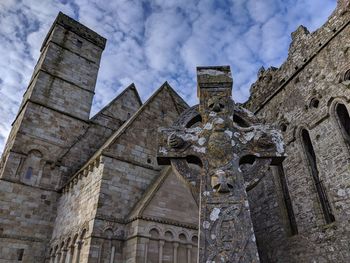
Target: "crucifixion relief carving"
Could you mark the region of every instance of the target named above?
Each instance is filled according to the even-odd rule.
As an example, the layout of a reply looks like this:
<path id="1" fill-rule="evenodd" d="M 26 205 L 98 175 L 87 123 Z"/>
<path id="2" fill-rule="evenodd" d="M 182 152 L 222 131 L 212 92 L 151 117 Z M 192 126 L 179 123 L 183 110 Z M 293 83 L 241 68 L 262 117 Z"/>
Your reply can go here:
<path id="1" fill-rule="evenodd" d="M 176 173 L 188 182 L 200 208 L 199 225 L 199 253 L 198 262 L 203 263 L 226 262 L 260 262 L 246 193 L 259 182 L 271 165 L 280 163 L 283 159 L 284 153 L 284 146 L 281 134 L 276 130 L 262 123 L 253 114 L 231 100 L 233 82 L 230 67 L 226 66 L 218 67 L 197 67 L 197 74 L 199 105 L 186 110 L 172 127 L 159 129 L 158 164 L 171 164 Z M 194 171 L 190 163 L 198 164 L 201 168 L 200 172 Z"/>

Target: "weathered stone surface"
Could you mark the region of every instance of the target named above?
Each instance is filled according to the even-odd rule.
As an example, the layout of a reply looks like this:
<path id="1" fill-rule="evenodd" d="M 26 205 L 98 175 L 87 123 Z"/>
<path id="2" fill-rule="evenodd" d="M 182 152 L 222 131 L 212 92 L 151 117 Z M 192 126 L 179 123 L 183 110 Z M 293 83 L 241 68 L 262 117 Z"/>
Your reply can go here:
<path id="1" fill-rule="evenodd" d="M 103 50 L 105 40 L 97 35 L 87 28 L 60 13 L 42 48 L 41 54 L 15 120 L 0 163 L 0 189 L 8 189 L 1 191 L 1 222 L 0 226 L 1 248 L 0 258 L 6 262 L 17 262 L 22 257 L 22 262 L 43 262 L 49 254 L 48 244 L 51 237 L 57 212 L 57 200 L 60 195 L 59 190 L 64 179 L 65 168 L 61 162 L 64 155 L 81 137 L 89 124 L 89 116 L 101 54 Z M 90 40 L 75 32 L 82 30 L 91 35 Z M 92 41 L 95 35 L 97 41 Z"/>
<path id="2" fill-rule="evenodd" d="M 349 246 L 349 213 L 347 212 L 349 204 L 349 145 L 341 127 L 336 112 L 336 105 L 342 103 L 349 109 L 349 91 L 346 74 L 349 67 L 349 43 L 350 26 L 349 1 L 339 1 L 338 6 L 324 26 L 311 34 L 304 28 L 299 28 L 294 34 L 287 61 L 278 69 L 270 70 L 270 81 L 266 81 L 263 77 L 253 84 L 251 98 L 245 105 L 259 117 L 266 119 L 266 123 L 273 123 L 278 127 L 284 128 L 283 135 L 286 145 L 287 158 L 282 162 L 293 207 L 298 233 L 293 235 L 289 231 L 291 225 L 282 218 L 286 218 L 286 209 L 281 202 L 282 190 L 276 177 L 266 176 L 262 184 L 248 194 L 255 204 L 253 219 L 260 254 L 264 262 L 346 262 L 350 261 Z M 326 222 L 320 199 L 314 182 L 301 137 L 303 127 L 309 131 L 316 157 L 320 180 L 329 202 L 335 221 L 329 224 Z M 262 75 L 267 75 L 267 70 Z"/>
<path id="3" fill-rule="evenodd" d="M 199 112 L 189 120 L 187 111 L 183 113 L 185 122 L 180 126 L 175 126 L 169 129 L 161 129 L 159 142 L 158 159 L 161 163 L 166 163 L 170 159 L 177 172 L 191 183 L 201 184 L 199 192 L 200 198 L 200 217 L 199 262 L 260 262 L 257 250 L 246 191 L 247 186 L 260 179 L 257 175 L 266 171 L 266 167 L 275 159 L 275 164 L 281 158 L 284 152 L 284 146 L 281 135 L 278 131 L 261 124 L 254 118 L 253 114 L 242 108 L 238 108 L 231 99 L 232 85 L 233 81 L 229 67 L 206 67 L 204 68 L 197 68 L 198 94 L 200 102 L 199 107 Z M 175 160 L 181 157 L 193 162 L 193 156 L 198 158 L 197 164 L 201 166 L 201 172 L 191 171 L 188 165 L 188 171 L 184 171 L 185 163 Z M 241 167 L 246 164 L 252 166 L 244 169 L 242 174 Z M 202 120 L 196 123 L 192 119 Z M 188 112 L 193 113 L 192 108 Z M 243 177 L 246 171 L 246 178 Z"/>
<path id="4" fill-rule="evenodd" d="M 157 263 L 162 262 L 197 263 L 198 227 L 200 185 L 217 190 L 214 195 L 201 195 L 203 203 L 207 202 L 208 212 L 200 217 L 226 238 L 235 232 L 252 234 L 248 226 L 253 225 L 260 262 L 350 262 L 349 193 L 349 130 L 345 120 L 350 98 L 349 29 L 350 14 L 348 0 L 339 0 L 337 8 L 323 27 L 312 33 L 300 26 L 293 34 L 288 59 L 280 68 L 260 69 L 257 83 L 252 86 L 251 99 L 244 105 L 255 113 L 256 117 L 238 105 L 234 106 L 232 120 L 209 115 L 211 111 L 221 110 L 227 101 L 224 96 L 210 98 L 206 95 L 214 85 L 221 94 L 232 82 L 228 68 L 203 68 L 198 75 L 198 81 L 204 91 L 199 93 L 203 107 L 190 107 L 166 83 L 144 105 L 139 99 L 133 84 L 96 115 L 89 118 L 99 64 L 106 39 L 63 14 L 59 14 L 42 46 L 42 52 L 15 120 L 0 163 L 0 262 L 23 262 L 86 263 L 137 262 Z M 270 156 L 264 160 L 253 155 L 271 146 L 271 137 L 255 136 L 269 131 L 259 124 L 261 120 L 282 129 L 287 155 L 282 167 L 268 166 Z M 185 138 L 165 135 L 164 145 L 184 154 L 193 151 L 187 159 L 171 161 L 172 166 L 163 167 L 156 164 L 157 141 L 156 136 L 158 127 L 178 126 Z M 240 171 L 234 170 L 236 181 L 225 175 L 231 169 L 222 169 L 201 181 L 199 166 L 187 162 L 199 162 L 193 155 L 202 156 L 204 149 L 209 157 L 207 168 L 214 169 L 230 159 L 222 152 L 241 153 Z M 242 218 L 248 218 L 249 222 L 225 231 L 226 223 L 221 224 L 222 210 L 233 208 L 219 196 L 240 197 L 249 203 L 249 214 L 246 208 Z M 317 185 L 301 135 L 303 127 L 309 131 L 319 180 Z M 335 222 L 326 221 L 324 206 L 328 207 L 334 218 Z M 211 203 L 215 195 L 223 206 Z M 214 243 L 210 243 L 209 252 L 215 255 Z M 227 215 L 231 221 L 237 215 L 231 211 Z M 200 130 L 204 121 L 210 129 Z M 324 191 L 322 199 L 317 189 Z M 232 135 L 234 145 L 228 143 Z"/>

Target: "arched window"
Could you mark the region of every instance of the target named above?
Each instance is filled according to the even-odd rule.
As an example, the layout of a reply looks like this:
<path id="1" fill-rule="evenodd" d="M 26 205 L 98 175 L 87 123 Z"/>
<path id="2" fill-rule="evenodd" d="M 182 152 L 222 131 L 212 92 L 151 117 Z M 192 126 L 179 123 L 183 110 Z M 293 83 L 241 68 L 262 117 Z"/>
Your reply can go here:
<path id="1" fill-rule="evenodd" d="M 316 157 L 312 143 L 310 138 L 309 133 L 305 128 L 301 132 L 302 140 L 307 158 L 316 189 L 318 194 L 322 209 L 326 222 L 330 223 L 336 220 L 335 219 L 331 209 L 327 195 L 322 181 L 320 180 L 317 166 Z"/>
<path id="2" fill-rule="evenodd" d="M 40 178 L 39 178 L 43 167 L 42 163 L 42 157 L 43 157 L 40 151 L 36 150 L 32 150 L 30 151 L 29 151 L 27 156 L 20 170 L 21 171 L 21 175 L 20 177 L 22 182 L 33 185 L 41 183 L 40 182 Z"/>
<path id="3" fill-rule="evenodd" d="M 103 234 L 105 238 L 102 245 L 101 256 L 103 260 L 100 262 L 114 262 L 115 258 L 115 254 L 116 250 L 115 249 L 116 247 L 113 240 L 114 234 L 113 230 L 111 228 L 107 228 L 104 232 L 104 234 Z"/>
<path id="4" fill-rule="evenodd" d="M 350 145 L 350 119 L 348 111 L 345 105 L 341 103 L 338 103 L 335 108 L 335 111 L 338 122 L 342 132 L 344 138 L 346 142 Z"/>

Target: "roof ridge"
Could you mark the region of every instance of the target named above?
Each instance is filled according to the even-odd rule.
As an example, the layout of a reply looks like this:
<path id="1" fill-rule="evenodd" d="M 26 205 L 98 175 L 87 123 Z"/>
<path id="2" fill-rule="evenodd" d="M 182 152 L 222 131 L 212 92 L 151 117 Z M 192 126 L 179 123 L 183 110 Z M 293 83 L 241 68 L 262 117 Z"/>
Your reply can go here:
<path id="1" fill-rule="evenodd" d="M 142 107 L 143 104 L 136 87 L 134 83 L 132 83 L 128 86 L 119 94 L 106 105 L 92 117 L 91 116 L 90 121 L 94 120 L 100 114 L 109 107 L 116 101 L 122 97 L 128 90 L 132 90 L 134 91 L 139 102 Z"/>
<path id="2" fill-rule="evenodd" d="M 168 89 L 169 89 L 170 95 L 175 105 L 176 109 L 178 112 L 178 114 L 181 114 L 181 112 L 179 112 L 179 110 L 176 104 L 174 96 L 175 96 L 188 108 L 190 107 L 184 99 L 175 91 L 167 81 L 165 81 L 163 85 L 167 85 Z"/>
<path id="3" fill-rule="evenodd" d="M 63 188 L 68 184 L 80 173 L 89 166 L 89 164 L 103 154 L 103 151 L 115 141 L 133 122 L 144 110 L 154 99 L 161 91 L 165 89 L 168 92 L 170 92 L 169 88 L 169 84 L 165 81 L 153 94 L 126 122 L 108 138 L 104 144 L 98 149 L 84 165 L 82 165 L 80 169 L 76 172 L 74 174 L 62 188 Z"/>

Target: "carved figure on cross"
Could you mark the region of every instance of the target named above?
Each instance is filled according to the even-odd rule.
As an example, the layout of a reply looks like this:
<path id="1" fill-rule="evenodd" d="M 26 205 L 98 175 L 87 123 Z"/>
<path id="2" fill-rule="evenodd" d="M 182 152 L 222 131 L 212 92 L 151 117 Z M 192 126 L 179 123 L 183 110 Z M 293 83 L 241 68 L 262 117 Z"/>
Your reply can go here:
<path id="1" fill-rule="evenodd" d="M 260 262 L 247 198 L 247 190 L 251 189 L 263 178 L 270 166 L 282 162 L 284 154 L 284 145 L 280 132 L 260 122 L 253 114 L 231 100 L 233 82 L 229 65 L 218 67 L 197 67 L 197 74 L 199 105 L 186 110 L 171 128 L 160 128 L 159 133 L 158 164 L 171 164 L 175 172 L 190 184 L 192 192 L 200 207 L 199 234 L 199 251 L 198 262 L 202 263 L 225 262 Z M 192 169 L 191 162 L 201 167 L 200 172 Z"/>

